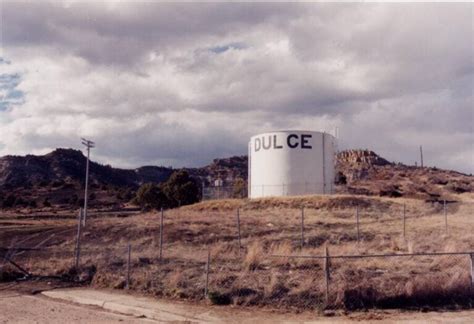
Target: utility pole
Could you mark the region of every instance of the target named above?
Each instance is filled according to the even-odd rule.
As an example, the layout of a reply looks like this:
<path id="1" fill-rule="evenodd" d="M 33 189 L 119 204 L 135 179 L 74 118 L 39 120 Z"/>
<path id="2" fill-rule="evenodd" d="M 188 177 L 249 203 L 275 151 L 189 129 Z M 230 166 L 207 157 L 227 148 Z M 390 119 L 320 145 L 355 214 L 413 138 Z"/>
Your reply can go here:
<path id="1" fill-rule="evenodd" d="M 423 160 L 423 150 L 421 144 L 420 147 L 420 165 L 422 169 L 424 165 Z"/>
<path id="2" fill-rule="evenodd" d="M 78 224 L 76 241 L 75 260 L 75 268 L 78 269 L 79 267 L 80 252 L 81 246 L 81 232 L 83 217 L 83 212 L 82 208 L 80 208 L 78 216 Z"/>
<path id="3" fill-rule="evenodd" d="M 326 192 L 326 171 L 325 167 L 326 163 L 325 158 L 325 137 L 326 133 L 324 132 L 323 132 L 322 139 L 322 170 L 323 188 L 323 194 L 327 193 Z"/>
<path id="4" fill-rule="evenodd" d="M 84 227 L 86 223 L 87 214 L 88 194 L 88 187 L 89 169 L 90 149 L 95 147 L 95 143 L 89 140 L 82 138 L 81 137 L 82 143 L 82 144 L 86 146 L 87 150 L 86 174 L 85 185 L 84 207 L 83 222 Z"/>

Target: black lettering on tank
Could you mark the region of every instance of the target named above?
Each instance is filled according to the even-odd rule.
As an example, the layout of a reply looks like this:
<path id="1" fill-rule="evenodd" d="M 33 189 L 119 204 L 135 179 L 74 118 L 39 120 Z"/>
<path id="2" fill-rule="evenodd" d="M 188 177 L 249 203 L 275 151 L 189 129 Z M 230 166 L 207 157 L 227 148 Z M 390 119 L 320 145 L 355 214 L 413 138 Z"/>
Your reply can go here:
<path id="1" fill-rule="evenodd" d="M 255 147 L 255 152 L 258 152 L 260 150 L 261 146 L 261 142 L 260 138 L 255 138 L 254 149 Z"/>
<path id="2" fill-rule="evenodd" d="M 309 142 L 308 138 L 312 138 L 312 135 L 308 134 L 302 134 L 301 137 L 301 148 L 304 149 L 312 149 L 312 145 L 308 144 Z"/>
<path id="3" fill-rule="evenodd" d="M 274 135 L 273 138 L 273 148 L 276 149 L 281 149 L 284 147 L 281 145 L 277 145 L 277 135 Z"/>
<path id="4" fill-rule="evenodd" d="M 268 136 L 268 145 L 266 145 L 265 136 L 263 136 L 262 139 L 262 148 L 266 150 L 267 150 L 271 148 L 271 136 Z"/>
<path id="5" fill-rule="evenodd" d="M 298 145 L 298 141 L 292 143 L 291 140 L 291 139 L 295 138 L 293 139 L 298 139 L 298 135 L 294 134 L 289 134 L 291 135 L 288 135 L 287 139 L 287 143 L 288 147 L 292 148 L 296 148 Z"/>

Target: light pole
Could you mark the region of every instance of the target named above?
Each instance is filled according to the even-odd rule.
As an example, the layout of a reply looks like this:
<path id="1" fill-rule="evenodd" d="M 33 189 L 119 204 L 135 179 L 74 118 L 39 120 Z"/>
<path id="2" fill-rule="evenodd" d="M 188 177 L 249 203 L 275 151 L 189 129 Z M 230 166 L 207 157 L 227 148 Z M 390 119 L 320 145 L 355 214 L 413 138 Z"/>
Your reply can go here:
<path id="1" fill-rule="evenodd" d="M 85 227 L 87 215 L 88 193 L 88 185 L 89 171 L 89 167 L 90 149 L 94 147 L 95 147 L 95 143 L 89 140 L 82 138 L 81 137 L 82 143 L 82 144 L 86 146 L 87 150 L 86 174 L 85 185 L 84 209 L 83 221 L 83 224 Z"/>

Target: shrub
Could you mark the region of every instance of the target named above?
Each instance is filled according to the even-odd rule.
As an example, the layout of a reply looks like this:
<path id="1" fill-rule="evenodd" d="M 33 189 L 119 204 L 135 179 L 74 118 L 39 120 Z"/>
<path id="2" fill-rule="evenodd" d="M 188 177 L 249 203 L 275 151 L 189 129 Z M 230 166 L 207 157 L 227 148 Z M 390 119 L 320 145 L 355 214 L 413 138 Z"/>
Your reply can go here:
<path id="1" fill-rule="evenodd" d="M 76 205 L 80 207 L 83 206 L 84 206 L 84 198 L 78 198 L 76 202 Z"/>
<path id="2" fill-rule="evenodd" d="M 150 183 L 146 183 L 139 188 L 137 192 L 136 196 L 133 202 L 143 208 L 147 208 L 151 207 L 156 209 L 168 207 L 169 203 L 167 196 L 163 192 L 160 186 L 156 184 Z"/>
<path id="3" fill-rule="evenodd" d="M 28 206 L 28 202 L 21 197 L 17 197 L 15 201 L 14 206 L 20 207 L 24 207 Z"/>
<path id="4" fill-rule="evenodd" d="M 70 201 L 72 205 L 76 204 L 79 198 L 77 194 L 73 194 L 70 198 Z"/>
<path id="5" fill-rule="evenodd" d="M 47 180 L 41 180 L 38 184 L 39 187 L 45 187 L 49 185 L 49 181 Z"/>
<path id="6" fill-rule="evenodd" d="M 192 179 L 186 171 L 182 170 L 174 172 L 168 180 L 160 185 L 152 183 L 143 184 L 138 190 L 136 195 L 132 202 L 133 203 L 142 207 L 143 208 L 153 208 L 157 209 L 162 208 L 172 208 L 190 204 L 197 202 L 200 198 L 199 193 L 199 187 L 194 179 Z"/>
<path id="7" fill-rule="evenodd" d="M 48 198 L 45 198 L 43 202 L 43 206 L 46 207 L 51 207 L 51 203 L 50 203 Z"/>
<path id="8" fill-rule="evenodd" d="M 208 297 L 211 303 L 215 305 L 227 305 L 231 304 L 232 300 L 228 294 L 222 294 L 218 292 L 212 291 L 214 292 L 209 292 Z"/>
<path id="9" fill-rule="evenodd" d="M 341 171 L 337 172 L 335 179 L 335 184 L 338 185 L 346 185 L 347 183 L 347 178 Z"/>
<path id="10" fill-rule="evenodd" d="M 17 198 L 13 195 L 11 194 L 7 196 L 3 202 L 3 207 L 6 208 L 10 208 L 14 206 L 16 199 Z"/>
<path id="11" fill-rule="evenodd" d="M 233 198 L 242 198 L 247 197 L 247 184 L 245 180 L 241 178 L 237 178 L 234 183 L 233 186 Z"/>
<path id="12" fill-rule="evenodd" d="M 66 183 L 62 180 L 54 180 L 51 185 L 53 188 L 57 188 L 62 186 Z"/>

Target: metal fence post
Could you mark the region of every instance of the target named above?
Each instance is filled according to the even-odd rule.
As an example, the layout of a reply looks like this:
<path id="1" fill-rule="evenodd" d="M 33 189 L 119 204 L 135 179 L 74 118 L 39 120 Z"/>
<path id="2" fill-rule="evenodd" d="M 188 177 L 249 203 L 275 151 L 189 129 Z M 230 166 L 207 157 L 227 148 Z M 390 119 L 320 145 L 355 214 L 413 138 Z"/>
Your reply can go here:
<path id="1" fill-rule="evenodd" d="M 303 249 L 304 245 L 304 207 L 302 207 L 301 210 L 301 249 Z"/>
<path id="2" fill-rule="evenodd" d="M 470 256 L 470 268 L 471 284 L 471 291 L 474 291 L 474 253 L 471 253 Z"/>
<path id="3" fill-rule="evenodd" d="M 357 229 L 357 242 L 361 241 L 360 240 L 360 236 L 359 221 L 359 208 L 357 205 L 356 210 L 356 221 L 357 225 L 356 223 Z"/>
<path id="4" fill-rule="evenodd" d="M 406 235 L 406 204 L 404 204 L 403 207 L 403 236 L 405 239 Z"/>
<path id="5" fill-rule="evenodd" d="M 207 298 L 208 296 L 208 290 L 209 278 L 210 262 L 211 256 L 210 249 L 208 246 L 208 252 L 206 266 L 206 276 L 205 283 L 204 298 Z"/>
<path id="6" fill-rule="evenodd" d="M 330 274 L 330 270 L 329 253 L 327 245 L 326 244 L 325 251 L 324 267 L 325 277 L 325 285 L 326 289 L 325 294 L 326 305 L 330 304 L 329 303 L 329 292 Z"/>
<path id="7" fill-rule="evenodd" d="M 127 273 L 126 284 L 126 288 L 129 289 L 130 283 L 130 275 L 131 257 L 131 245 L 129 242 L 127 250 Z"/>
<path id="8" fill-rule="evenodd" d="M 240 257 L 241 253 L 241 237 L 240 220 L 240 208 L 237 208 L 237 221 L 238 239 L 238 245 L 239 250 L 238 252 Z"/>
<path id="9" fill-rule="evenodd" d="M 83 216 L 83 210 L 84 209 L 80 208 L 78 216 L 78 221 L 77 234 L 76 241 L 75 260 L 75 267 L 76 269 L 79 268 L 80 259 L 81 239 L 81 235 Z"/>
<path id="10" fill-rule="evenodd" d="M 448 231 L 448 222 L 447 215 L 446 200 L 443 200 L 443 208 L 444 212 L 445 224 L 445 232 L 447 235 Z"/>
<path id="11" fill-rule="evenodd" d="M 164 212 L 163 208 L 161 208 L 160 219 L 160 223 L 159 240 L 159 261 L 162 261 L 163 240 L 163 226 Z"/>

